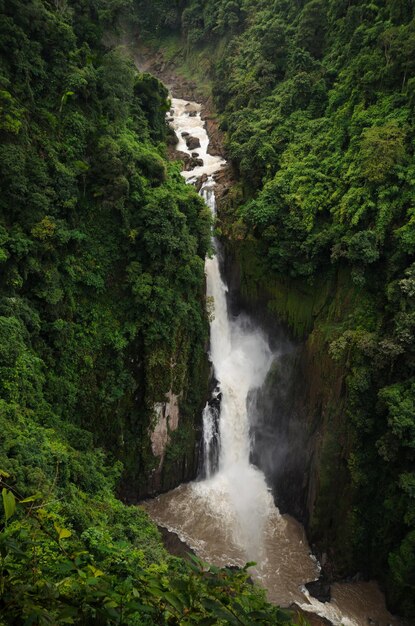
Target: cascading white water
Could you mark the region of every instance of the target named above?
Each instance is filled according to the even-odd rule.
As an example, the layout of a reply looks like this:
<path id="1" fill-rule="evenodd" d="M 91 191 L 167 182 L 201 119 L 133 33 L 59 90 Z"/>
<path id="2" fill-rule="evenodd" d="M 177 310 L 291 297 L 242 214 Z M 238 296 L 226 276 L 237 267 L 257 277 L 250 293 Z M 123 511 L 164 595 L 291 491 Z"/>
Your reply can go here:
<path id="1" fill-rule="evenodd" d="M 211 477 L 216 469 L 215 448 L 219 443 L 217 429 L 218 416 L 216 414 L 216 409 L 212 407 L 207 403 L 203 411 L 203 457 L 202 462 L 201 473 L 207 480 Z"/>
<path id="2" fill-rule="evenodd" d="M 227 288 L 220 276 L 219 255 L 215 254 L 205 263 L 207 299 L 211 303 L 210 342 L 210 355 L 221 396 L 219 431 L 220 450 L 218 472 L 209 485 L 209 489 L 219 488 L 222 497 L 226 492 L 229 506 L 233 509 L 235 538 L 249 558 L 256 559 L 260 556 L 263 524 L 268 508 L 274 506 L 262 473 L 250 464 L 249 417 L 247 407 L 248 393 L 253 389 L 261 386 L 274 357 L 263 335 L 258 330 L 254 331 L 246 319 L 230 320 L 226 298 Z M 203 414 L 205 477 L 211 479 L 213 472 L 211 461 L 211 447 L 215 432 L 214 411 L 208 404 Z M 217 211 L 213 179 L 211 175 L 201 188 L 200 193 L 214 215 Z M 208 499 L 214 502 L 218 501 L 213 492 Z"/>
<path id="3" fill-rule="evenodd" d="M 204 431 L 203 436 L 204 450 L 205 480 L 181 486 L 176 490 L 146 504 L 151 515 L 160 523 L 174 531 L 203 557 L 220 565 L 231 564 L 242 565 L 248 560 L 258 561 L 257 575 L 266 583 L 273 569 L 273 558 L 269 559 L 278 544 L 281 568 L 275 573 L 279 581 L 276 586 L 293 599 L 300 597 L 298 591 L 300 584 L 317 576 L 318 569 L 314 560 L 309 558 L 309 553 L 302 528 L 293 520 L 281 516 L 276 508 L 262 472 L 250 464 L 248 394 L 263 383 L 274 357 L 264 335 L 245 317 L 230 319 L 226 300 L 227 288 L 221 277 L 219 255 L 207 258 L 205 267 L 210 320 L 210 355 L 218 385 L 216 392 L 220 397 L 219 434 L 217 432 L 215 409 L 208 405 L 203 413 Z M 226 163 L 219 157 L 208 154 L 208 137 L 201 118 L 200 105 L 173 98 L 172 105 L 172 124 L 178 138 L 177 149 L 191 157 L 200 157 L 204 164 L 182 174 L 190 184 L 203 180 L 200 193 L 214 215 L 216 211 L 214 174 Z M 212 451 L 217 433 L 220 440 L 218 467 L 212 461 Z M 189 137 L 197 139 L 200 145 L 196 152 L 188 147 Z M 295 564 L 296 555 L 304 563 L 300 571 Z M 281 602 L 286 599 L 277 591 L 272 597 Z M 275 538 L 289 536 L 284 545 Z M 218 245 L 213 241 L 215 252 Z"/>
<path id="4" fill-rule="evenodd" d="M 270 508 L 275 508 L 262 473 L 249 463 L 250 448 L 249 431 L 250 426 L 247 406 L 248 394 L 252 389 L 260 387 L 264 381 L 273 359 L 272 353 L 264 336 L 257 330 L 253 329 L 248 320 L 241 318 L 232 321 L 229 316 L 226 298 L 227 289 L 220 275 L 219 258 L 216 254 L 206 260 L 207 296 L 213 304 L 212 318 L 210 325 L 210 356 L 221 393 L 221 406 L 219 426 L 220 450 L 218 472 L 204 488 L 211 490 L 209 501 L 214 505 L 218 498 L 214 491 L 219 490 L 221 498 L 226 497 L 234 520 L 234 539 L 252 560 L 260 558 L 264 521 Z M 202 187 L 201 194 L 214 215 L 216 211 L 216 204 L 214 190 L 214 182 L 211 176 Z M 209 430 L 212 424 L 207 420 L 206 426 Z M 205 476 L 211 476 L 210 469 Z"/>
<path id="5" fill-rule="evenodd" d="M 220 399 L 219 436 L 220 440 L 218 466 L 213 454 L 217 436 L 217 408 L 207 405 L 203 413 L 204 480 L 184 485 L 145 504 L 147 510 L 156 522 L 174 532 L 204 559 L 216 565 L 244 565 L 247 559 L 258 562 L 253 574 L 267 589 L 270 600 L 286 606 L 294 602 L 331 620 L 334 625 L 363 626 L 371 617 L 381 626 L 396 623 L 386 609 L 381 595 L 375 587 L 369 584 L 333 586 L 333 602 L 323 604 L 310 597 L 302 585 L 318 577 L 319 565 L 311 554 L 301 525 L 287 515 L 281 516 L 267 487 L 264 475 L 248 461 L 250 454 L 248 396 L 253 389 L 261 387 L 274 358 L 265 336 L 244 317 L 230 318 L 226 300 L 227 289 L 221 277 L 219 258 L 217 254 L 206 260 L 206 280 L 210 317 L 210 356 L 219 388 L 214 392 Z M 208 138 L 200 113 L 200 105 L 173 98 L 172 124 L 179 141 L 177 149 L 191 156 L 196 152 L 188 149 L 186 139 L 189 135 L 199 140 L 201 146 L 195 150 L 204 163 L 183 174 L 189 183 L 205 178 L 200 193 L 214 214 L 216 209 L 213 176 L 225 162 L 219 157 L 208 154 Z"/>

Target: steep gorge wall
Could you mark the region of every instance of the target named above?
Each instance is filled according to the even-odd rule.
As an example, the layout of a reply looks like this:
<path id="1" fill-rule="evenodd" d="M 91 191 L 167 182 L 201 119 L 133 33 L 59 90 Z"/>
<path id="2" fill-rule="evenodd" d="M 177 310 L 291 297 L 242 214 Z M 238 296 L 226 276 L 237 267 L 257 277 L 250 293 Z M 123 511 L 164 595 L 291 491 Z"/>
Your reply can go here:
<path id="1" fill-rule="evenodd" d="M 345 276 L 330 276 L 326 284 L 310 286 L 270 275 L 262 263 L 259 249 L 252 241 L 230 241 L 226 247 L 227 255 L 226 269 L 233 312 L 244 310 L 254 317 L 270 336 L 272 346 L 281 353 L 257 401 L 256 411 L 258 423 L 253 426 L 254 438 L 253 461 L 265 472 L 281 512 L 288 512 L 304 523 L 308 531 L 309 538 L 327 566 L 327 575 L 351 574 L 355 566 L 347 548 L 352 487 L 347 463 L 351 439 L 347 423 L 347 398 L 345 382 L 346 372 L 344 366 L 334 361 L 329 352 L 330 327 L 347 315 L 347 303 L 354 299 L 353 288 Z"/>
<path id="2" fill-rule="evenodd" d="M 229 168 L 219 180 L 219 228 L 223 235 L 224 264 L 229 293 L 230 310 L 236 315 L 242 311 L 248 312 L 270 336 L 272 347 L 282 352 L 277 365 L 271 372 L 261 393 L 254 399 L 258 421 L 253 427 L 255 443 L 251 458 L 266 474 L 280 510 L 292 514 L 306 525 L 310 540 L 320 555 L 331 554 L 326 563 L 340 574 L 354 573 L 356 566 L 346 544 L 350 541 L 348 521 L 351 498 L 350 474 L 347 465 L 351 435 L 347 433 L 345 367 L 333 360 L 329 354 L 331 331 L 346 318 L 358 294 L 347 273 L 329 273 L 317 279 L 314 285 L 288 279 L 271 272 L 265 263 L 260 242 L 238 236 L 233 221 L 232 207 L 240 202 L 239 187 L 232 178 Z M 144 47 L 134 54 L 139 64 L 144 58 L 146 68 L 170 85 L 176 95 L 205 101 L 205 112 L 210 120 L 216 120 L 211 101 L 195 82 L 181 75 L 176 60 L 166 60 L 162 53 Z M 222 151 L 224 138 L 214 122 L 215 150 Z M 156 483 L 164 475 L 161 490 L 168 482 L 166 471 L 154 473 Z"/>
<path id="3" fill-rule="evenodd" d="M 147 378 L 141 379 L 143 372 L 136 371 L 137 389 L 142 386 L 148 394 L 140 398 L 133 394 L 127 401 L 121 430 L 126 432 L 119 453 L 125 465 L 124 476 L 119 489 L 120 496 L 126 501 L 134 503 L 142 499 L 171 489 L 196 477 L 199 460 L 199 445 L 202 427 L 202 410 L 208 396 L 209 366 L 205 349 L 207 335 L 201 335 L 198 339 L 186 334 L 186 329 L 181 329 L 182 338 L 178 350 L 170 357 L 168 353 L 159 355 L 160 360 L 150 366 L 145 374 Z"/>
<path id="4" fill-rule="evenodd" d="M 414 572 L 413 439 L 413 301 L 411 256 L 413 237 L 403 192 L 384 204 L 380 195 L 392 198 L 402 185 L 394 183 L 401 163 L 393 159 L 381 173 L 372 168 L 378 161 L 370 146 L 392 129 L 384 122 L 386 114 L 399 128 L 408 109 L 387 95 L 401 86 L 390 66 L 383 69 L 391 74 L 387 88 L 383 83 L 376 106 L 369 107 L 364 88 L 357 103 L 348 88 L 356 84 L 351 75 L 368 51 L 378 56 L 380 69 L 384 64 L 377 39 L 351 49 L 356 61 L 351 63 L 341 25 L 351 17 L 355 7 L 341 8 L 341 20 L 333 22 L 331 46 L 341 54 L 334 68 L 329 54 L 322 65 L 330 69 L 325 82 L 317 81 L 305 99 L 295 90 L 303 85 L 304 71 L 293 81 L 288 67 L 285 78 L 274 69 L 272 88 L 262 82 L 262 68 L 273 53 L 272 40 L 259 56 L 249 53 L 264 41 L 260 34 L 268 31 L 269 15 L 256 9 L 253 2 L 241 36 L 225 27 L 222 38 L 211 33 L 211 21 L 202 37 L 197 25 L 189 27 L 187 41 L 176 34 L 164 40 L 158 31 L 157 40 L 169 61 L 163 65 L 199 80 L 195 60 L 207 70 L 201 78 L 204 92 L 211 78 L 226 137 L 228 156 L 236 169 L 236 182 L 223 201 L 218 229 L 227 243 L 229 277 L 238 306 L 253 312 L 277 339 L 284 325 L 294 343 L 267 382 L 270 392 L 257 396 L 258 423 L 253 429 L 258 446 L 252 460 L 264 463 L 279 505 L 306 522 L 310 537 L 335 575 L 355 574 L 356 570 L 383 580 L 391 602 L 409 615 L 414 610 L 410 582 Z M 277 50 L 296 50 L 303 39 L 291 36 L 300 25 L 292 14 L 293 29 L 282 29 L 292 39 Z M 334 98 L 335 108 L 327 107 L 321 90 Z M 310 60 L 310 88 L 318 77 Z M 386 29 L 389 9 L 379 8 Z M 199 3 L 192 2 L 196 17 L 201 17 Z M 335 75 L 345 83 L 342 87 L 330 81 Z M 361 16 L 368 30 L 373 17 Z M 372 200 L 364 209 L 360 194 Z M 350 105 L 347 111 L 340 106 L 345 97 Z M 349 30 L 357 27 L 353 20 L 346 23 Z M 395 215 L 384 219 L 386 209 Z M 403 135 L 397 130 L 397 144 Z M 273 33 L 279 38 L 280 26 Z"/>
<path id="5" fill-rule="evenodd" d="M 0 297 L 2 397 L 7 404 L 19 403 L 21 413 L 37 424 L 81 427 L 94 444 L 124 466 L 118 493 L 131 502 L 194 477 L 197 465 L 198 422 L 207 392 L 208 367 L 206 353 L 208 330 L 204 289 L 204 258 L 210 243 L 211 214 L 193 188 L 187 186 L 181 176 L 179 166 L 168 162 L 166 116 L 169 92 L 155 77 L 138 72 L 119 46 L 103 44 L 104 32 L 114 28 L 120 7 L 96 12 L 92 3 L 66 11 L 45 2 L 16 2 L 3 7 L 2 34 L 2 76 L 7 89 L 2 96 L 12 112 L 0 114 L 0 154 L 2 189 L 0 213 L 2 279 Z M 9 415 L 3 418 L 1 431 L 14 422 Z M 22 368 L 22 353 L 31 363 Z"/>

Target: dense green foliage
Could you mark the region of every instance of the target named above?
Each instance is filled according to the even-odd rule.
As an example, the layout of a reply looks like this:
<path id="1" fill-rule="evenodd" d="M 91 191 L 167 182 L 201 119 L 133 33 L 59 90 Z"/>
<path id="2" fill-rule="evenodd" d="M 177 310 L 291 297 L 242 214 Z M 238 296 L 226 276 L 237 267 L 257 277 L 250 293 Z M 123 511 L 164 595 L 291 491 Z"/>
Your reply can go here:
<path id="1" fill-rule="evenodd" d="M 71 624 L 90 625 L 118 624 L 147 626 L 162 625 L 220 624 L 245 625 L 272 623 L 278 625 L 291 623 L 289 616 L 265 602 L 263 591 L 253 587 L 248 580 L 247 568 L 237 571 L 209 567 L 194 557 L 187 563 L 165 555 L 156 530 L 140 510 L 126 507 L 110 496 L 111 481 L 95 468 L 94 477 L 104 485 L 95 496 L 77 493 L 78 499 L 65 497 L 65 506 L 57 506 L 55 501 L 34 496 L 19 500 L 5 485 L 2 492 L 6 524 L 0 535 L 0 624 Z M 80 464 L 85 471 L 91 458 L 85 455 Z M 8 475 L 1 471 L 2 483 L 7 485 Z M 62 525 L 68 523 L 71 513 L 74 521 L 70 528 Z M 103 461 L 98 457 L 98 466 Z"/>
<path id="2" fill-rule="evenodd" d="M 200 403 L 197 372 L 202 370 L 206 325 L 203 309 L 204 257 L 209 244 L 209 213 L 195 192 L 183 184 L 177 167 L 167 163 L 164 156 L 166 89 L 149 75 L 139 75 L 120 50 L 104 49 L 100 43 L 105 25 L 115 19 L 116 2 L 59 3 L 15 1 L 1 3 L 1 141 L 0 159 L 2 191 L 0 202 L 1 259 L 3 280 L 0 290 L 0 343 L 4 413 L 17 403 L 46 423 L 56 420 L 75 422 L 93 432 L 96 440 L 125 461 L 129 479 L 141 476 L 143 483 L 157 461 L 152 457 L 147 434 L 155 402 L 163 402 L 169 389 L 182 394 L 183 437 Z M 194 368 L 196 380 L 188 381 L 188 373 Z"/>
<path id="3" fill-rule="evenodd" d="M 123 0 L 0 0 L 0 259 L 3 278 L 0 287 L 0 551 L 0 624 L 11 624 L 254 624 L 287 622 L 290 618 L 265 602 L 264 593 L 250 584 L 246 570 L 234 572 L 208 567 L 196 560 L 188 564 L 166 555 L 157 530 L 143 510 L 123 504 L 115 496 L 123 476 L 122 491 L 135 498 L 147 489 L 150 476 L 161 460 L 152 456 L 150 436 L 155 403 L 166 402 L 167 391 L 180 395 L 181 426 L 171 437 L 165 460 L 166 470 L 174 470 L 194 450 L 195 416 L 203 399 L 207 326 L 204 310 L 204 259 L 210 244 L 210 212 L 193 189 L 185 184 L 177 167 L 165 159 L 167 91 L 154 77 L 138 73 L 121 50 L 103 47 L 105 29 L 115 23 L 119 11 L 131 5 Z"/>
<path id="4" fill-rule="evenodd" d="M 345 369 L 346 408 L 343 447 L 335 453 L 342 458 L 342 471 L 328 478 L 322 488 L 337 494 L 340 475 L 350 483 L 336 523 L 331 520 L 322 495 L 319 526 L 313 536 L 335 547 L 335 557 L 345 572 L 357 567 L 384 580 L 391 601 L 404 613 L 415 617 L 415 281 L 414 155 L 415 125 L 415 25 L 413 0 L 189 0 L 181 15 L 182 31 L 189 45 L 219 51 L 212 56 L 211 71 L 214 94 L 228 142 L 228 152 L 239 174 L 239 190 L 235 191 L 221 228 L 241 246 L 254 245 L 260 268 L 266 276 L 261 284 L 275 285 L 276 310 L 292 323 L 297 334 L 314 329 L 313 342 L 324 341 L 325 351 Z M 170 25 L 160 21 L 157 32 Z"/>

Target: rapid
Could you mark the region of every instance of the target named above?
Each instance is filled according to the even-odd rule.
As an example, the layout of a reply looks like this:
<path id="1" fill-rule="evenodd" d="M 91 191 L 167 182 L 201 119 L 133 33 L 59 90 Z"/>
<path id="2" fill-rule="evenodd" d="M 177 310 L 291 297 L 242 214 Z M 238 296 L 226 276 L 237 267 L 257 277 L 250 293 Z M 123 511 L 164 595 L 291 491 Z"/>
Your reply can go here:
<path id="1" fill-rule="evenodd" d="M 365 626 L 369 623 L 385 626 L 397 623 L 385 608 L 383 596 L 374 583 L 333 584 L 331 602 L 323 604 L 309 595 L 304 584 L 319 578 L 320 566 L 311 552 L 302 526 L 289 516 L 280 514 L 262 472 L 250 463 L 250 422 L 253 409 L 252 394 L 260 390 L 273 363 L 281 357 L 277 349 L 271 350 L 267 337 L 244 313 L 235 318 L 230 315 L 227 304 L 227 287 L 221 275 L 221 251 L 218 243 L 213 241 L 214 254 L 206 260 L 205 270 L 210 321 L 210 358 L 217 385 L 211 402 L 206 406 L 203 416 L 203 478 L 146 502 L 144 506 L 156 523 L 175 533 L 205 561 L 219 566 L 230 565 L 243 566 L 248 560 L 257 563 L 251 570 L 254 578 L 266 588 L 270 600 L 286 607 L 295 603 L 305 610 L 325 617 L 337 626 Z M 178 138 L 177 149 L 198 161 L 197 167 L 182 173 L 189 183 L 202 183 L 200 194 L 215 215 L 216 207 L 214 174 L 225 164 L 222 158 L 208 154 L 209 139 L 201 115 L 201 105 L 183 100 L 172 99 L 171 123 Z M 189 137 L 196 139 L 200 147 L 189 149 Z"/>

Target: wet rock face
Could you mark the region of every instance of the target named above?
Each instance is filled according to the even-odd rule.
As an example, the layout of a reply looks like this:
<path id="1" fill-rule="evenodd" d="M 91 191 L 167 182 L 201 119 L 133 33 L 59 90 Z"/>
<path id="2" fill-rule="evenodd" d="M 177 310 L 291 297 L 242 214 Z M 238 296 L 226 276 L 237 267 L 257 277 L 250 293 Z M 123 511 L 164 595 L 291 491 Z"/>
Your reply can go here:
<path id="1" fill-rule="evenodd" d="M 192 151 L 196 149 L 201 147 L 200 140 L 196 137 L 186 136 L 185 141 L 186 139 L 186 144 L 189 150 Z M 182 132 L 182 136 L 184 136 L 183 134 Z"/>
<path id="2" fill-rule="evenodd" d="M 203 159 L 193 156 L 191 157 L 187 154 L 183 152 L 175 150 L 173 154 L 174 159 L 178 159 L 183 161 L 185 171 L 190 171 L 196 168 L 196 167 L 200 167 L 204 165 Z M 197 154 L 196 152 L 192 154 Z"/>
<path id="3" fill-rule="evenodd" d="M 189 555 L 195 555 L 195 553 L 186 543 L 181 540 L 177 534 L 168 530 L 168 529 L 161 526 L 158 526 L 162 539 L 164 545 L 167 551 L 171 554 L 178 557 L 183 558 L 187 560 L 191 560 Z"/>
<path id="4" fill-rule="evenodd" d="M 190 162 L 192 164 L 193 168 L 196 167 L 201 167 L 205 164 L 204 163 L 203 159 L 199 158 L 192 158 Z"/>
<path id="5" fill-rule="evenodd" d="M 177 150 L 175 150 L 174 154 L 174 158 L 179 160 L 183 161 L 185 165 L 190 161 L 190 158 L 188 154 L 184 152 Z"/>
<path id="6" fill-rule="evenodd" d="M 198 192 L 199 192 L 203 185 L 208 179 L 208 178 L 207 174 L 203 174 L 201 178 L 198 181 L 195 186 Z"/>
<path id="7" fill-rule="evenodd" d="M 329 582 L 323 578 L 310 582 L 305 585 L 311 596 L 312 596 L 321 602 L 326 603 L 331 601 L 331 588 Z"/>
<path id="8" fill-rule="evenodd" d="M 297 347 L 287 343 L 286 352 L 277 356 L 262 388 L 255 391 L 251 394 L 252 412 L 251 432 L 253 443 L 251 454 L 252 462 L 263 471 L 272 490 L 276 504 L 282 513 L 288 512 L 302 522 L 306 521 L 307 516 L 306 507 L 308 482 L 307 477 L 307 446 L 306 433 L 295 405 L 297 391 L 295 375 L 299 352 Z"/>
<path id="9" fill-rule="evenodd" d="M 187 152 L 182 152 L 179 150 L 174 150 L 172 153 L 172 157 L 181 161 L 183 161 L 183 168 L 186 172 L 190 172 L 190 171 L 195 169 L 195 167 L 203 167 L 204 161 L 199 157 L 197 152 L 193 152 L 192 157 L 185 153 Z"/>
<path id="10" fill-rule="evenodd" d="M 316 614 L 306 611 L 301 608 L 296 604 L 290 605 L 290 610 L 292 610 L 297 619 L 305 618 L 310 626 L 333 626 L 333 623 L 327 619 Z M 296 621 L 295 621 L 295 623 L 301 623 Z"/>
<path id="11" fill-rule="evenodd" d="M 251 462 L 263 471 L 270 486 L 276 503 L 281 513 L 288 513 L 307 525 L 308 517 L 309 472 L 314 443 L 307 428 L 301 391 L 305 385 L 301 378 L 304 373 L 301 364 L 303 360 L 303 346 L 289 337 L 288 330 L 276 320 L 275 315 L 269 311 L 267 300 L 259 295 L 255 302 L 242 297 L 240 269 L 231 249 L 227 248 L 225 252 L 225 271 L 229 289 L 228 296 L 230 309 L 234 315 L 245 311 L 266 333 L 269 338 L 271 348 L 276 351 L 277 355 L 262 388 L 252 392 L 249 399 L 251 406 Z"/>
<path id="12" fill-rule="evenodd" d="M 166 402 L 156 404 L 154 410 L 156 417 L 156 422 L 153 429 L 150 434 L 153 454 L 160 459 L 160 469 L 162 467 L 167 446 L 170 440 L 170 433 L 176 431 L 179 425 L 179 397 L 170 390 L 166 396 Z"/>

